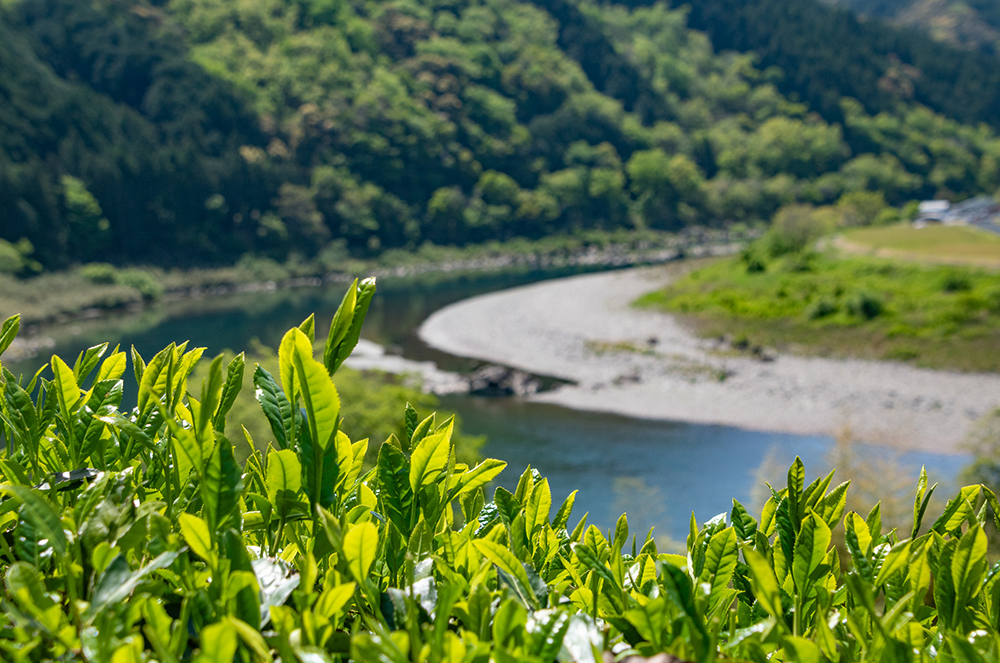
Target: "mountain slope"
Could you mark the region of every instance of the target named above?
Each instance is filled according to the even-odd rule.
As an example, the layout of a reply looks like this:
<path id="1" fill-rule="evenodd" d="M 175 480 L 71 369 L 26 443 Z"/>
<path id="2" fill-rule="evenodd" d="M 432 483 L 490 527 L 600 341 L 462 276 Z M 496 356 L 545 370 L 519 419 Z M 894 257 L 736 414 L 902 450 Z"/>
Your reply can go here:
<path id="1" fill-rule="evenodd" d="M 796 94 L 831 121 L 839 120 L 839 98 L 845 96 L 860 100 L 869 112 L 891 111 L 901 101 L 918 103 L 960 121 L 1000 126 L 1000 69 L 993 58 L 983 53 L 957 50 L 927 38 L 916 31 L 894 29 L 878 21 L 864 21 L 850 12 L 825 5 L 815 0 L 699 0 L 691 5 L 690 26 L 707 33 L 718 50 L 733 49 L 758 54 L 761 67 L 777 66 L 787 75 L 780 87 L 784 92 Z"/>
<path id="2" fill-rule="evenodd" d="M 233 260 L 246 251 L 274 256 L 375 252 L 425 243 L 456 244 L 601 228 L 644 227 L 675 229 L 691 223 L 712 224 L 768 219 L 781 205 L 796 202 L 827 204 L 852 191 L 879 191 L 893 204 L 932 194 L 963 197 L 1000 188 L 1000 142 L 991 129 L 966 125 L 927 108 L 945 79 L 932 72 L 912 80 L 905 60 L 890 64 L 882 32 L 875 32 L 866 59 L 852 50 L 868 32 L 858 32 L 842 53 L 813 47 L 789 31 L 798 23 L 820 29 L 801 3 L 756 56 L 721 50 L 728 19 L 713 23 L 714 41 L 689 27 L 712 16 L 707 2 L 679 11 L 661 4 L 632 8 L 583 0 L 516 1 L 346 0 L 172 0 L 156 5 L 138 0 L 47 0 L 6 6 L 0 17 L 0 93 L 12 103 L 0 107 L 0 203 L 4 216 L 0 237 L 11 242 L 27 237 L 46 266 L 94 259 L 185 264 Z M 954 114 L 982 121 L 997 109 L 966 103 Z M 940 68 L 962 67 L 969 54 L 943 51 Z M 764 25 L 741 32 L 733 48 L 751 48 Z M 780 0 L 760 0 L 762 8 L 778 12 Z M 845 12 L 834 12 L 843 25 L 858 27 Z M 840 62 L 847 73 L 827 76 Z"/>
<path id="3" fill-rule="evenodd" d="M 829 3 L 852 9 L 861 14 L 885 19 L 896 25 L 917 28 L 927 33 L 934 39 L 962 48 L 981 50 L 995 55 L 1000 47 L 1000 4 L 993 0 L 833 0 Z"/>

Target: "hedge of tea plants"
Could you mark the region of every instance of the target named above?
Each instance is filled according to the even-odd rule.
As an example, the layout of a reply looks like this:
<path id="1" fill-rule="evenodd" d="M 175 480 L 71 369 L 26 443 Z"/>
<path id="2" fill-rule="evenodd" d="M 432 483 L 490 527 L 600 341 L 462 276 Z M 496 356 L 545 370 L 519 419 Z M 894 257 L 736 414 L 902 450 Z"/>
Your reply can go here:
<path id="1" fill-rule="evenodd" d="M 884 530 L 878 505 L 866 517 L 844 510 L 848 481 L 834 486 L 832 473 L 809 483 L 798 459 L 756 518 L 734 499 L 732 512 L 690 527 L 686 555 L 661 552 L 651 534 L 632 533 L 624 514 L 608 533 L 573 516 L 574 492 L 557 506 L 546 479 L 528 468 L 513 491 L 487 489 L 506 464 L 493 459 L 469 466 L 456 461 L 451 442 L 455 422 L 404 410 L 405 436 L 381 441 L 373 468 L 363 462 L 370 440 L 351 440 L 341 429 L 340 402 L 331 378 L 356 345 L 375 283 L 368 281 L 350 287 L 321 348 L 315 342 L 313 317 L 286 334 L 279 347 L 280 375 L 253 368 L 256 396 L 273 432 L 240 467 L 231 441 L 245 436 L 238 423 L 226 419 L 247 368 L 239 355 L 226 366 L 216 357 L 201 385 L 187 381 L 203 350 L 172 344 L 148 360 L 101 344 L 80 354 L 72 365 L 57 357 L 32 377 L 3 370 L 0 535 L 0 571 L 3 577 L 0 658 L 6 661 L 214 662 L 508 662 L 599 661 L 668 653 L 683 661 L 997 661 L 1000 618 L 1000 579 L 987 560 L 987 519 L 999 509 L 993 493 L 979 485 L 962 488 L 933 520 L 926 513 L 934 488 L 921 473 L 910 531 Z M 14 316 L 0 330 L 0 351 L 7 348 L 19 330 Z M 842 522 L 848 554 L 841 556 L 830 535 Z"/>

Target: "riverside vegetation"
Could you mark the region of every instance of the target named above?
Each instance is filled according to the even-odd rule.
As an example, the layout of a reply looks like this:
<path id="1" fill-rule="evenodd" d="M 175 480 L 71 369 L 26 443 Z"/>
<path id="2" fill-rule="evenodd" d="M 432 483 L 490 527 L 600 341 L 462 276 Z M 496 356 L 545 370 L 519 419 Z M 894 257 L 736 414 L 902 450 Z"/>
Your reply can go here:
<path id="1" fill-rule="evenodd" d="M 266 256 L 245 255 L 233 266 L 167 270 L 153 266 L 120 268 L 108 263 L 88 263 L 65 270 L 45 272 L 25 279 L 6 272 L 0 254 L 0 317 L 19 313 L 23 325 L 29 328 L 70 318 L 143 307 L 161 299 L 251 291 L 281 287 L 313 286 L 332 281 L 347 283 L 355 276 L 374 274 L 430 280 L 454 278 L 473 273 L 631 264 L 662 260 L 697 247 L 744 241 L 760 232 L 743 224 L 725 229 L 688 228 L 676 233 L 651 230 L 594 230 L 549 236 L 532 240 L 517 239 L 456 247 L 425 244 L 413 251 L 399 249 L 382 251 L 376 258 L 352 259 L 343 241 L 332 244 L 310 260 L 294 255 L 281 262 Z M 9 263 L 14 270 L 21 263 Z"/>
<path id="2" fill-rule="evenodd" d="M 976 371 L 998 371 L 1000 366 L 995 350 L 1000 339 L 1000 291 L 994 271 L 967 266 L 923 264 L 915 260 L 994 258 L 996 238 L 983 232 L 974 246 L 967 234 L 980 231 L 961 229 L 963 244 L 957 244 L 946 229 L 930 229 L 926 242 L 918 230 L 911 234 L 894 227 L 854 229 L 847 237 L 890 238 L 907 250 L 914 262 L 857 255 L 841 255 L 829 248 L 818 251 L 816 240 L 843 222 L 833 208 L 783 207 L 767 234 L 750 244 L 741 254 L 690 272 L 663 290 L 641 297 L 636 304 L 666 309 L 683 315 L 705 336 L 730 336 L 738 346 L 767 347 L 817 354 L 909 361 L 928 367 Z M 927 244 L 936 240 L 942 242 L 935 248 Z"/>
<path id="3" fill-rule="evenodd" d="M 412 406 L 400 412 L 404 433 L 382 442 L 373 465 L 365 464 L 369 440 L 351 441 L 333 377 L 356 344 L 375 284 L 369 280 L 348 289 L 320 352 L 315 352 L 313 318 L 288 331 L 279 348 L 277 377 L 258 365 L 253 372 L 256 397 L 271 429 L 267 453 L 254 451 L 240 468 L 229 437 L 244 435 L 229 418 L 246 370 L 242 354 L 223 366 L 222 356 L 213 359 L 195 397 L 189 378 L 203 351 L 172 344 L 146 362 L 103 344 L 81 353 L 72 367 L 59 358 L 27 380 L 3 370 L 0 547 L 3 586 L 0 646 L 7 661 L 221 662 L 248 661 L 512 662 L 597 661 L 666 652 L 686 661 L 990 661 L 1000 655 L 1000 567 L 987 564 L 987 519 L 1000 512 L 995 493 L 981 484 L 962 488 L 931 523 L 927 509 L 935 489 L 921 472 L 909 528 L 884 531 L 878 504 L 866 516 L 844 511 L 850 482 L 833 485 L 833 473 L 810 482 L 799 459 L 788 469 L 786 487 L 772 487 L 758 519 L 734 499 L 732 512 L 698 524 L 693 515 L 685 555 L 660 552 L 653 537 L 632 534 L 624 514 L 606 535 L 581 518 L 572 526 L 574 492 L 556 509 L 546 478 L 527 468 L 514 491 L 485 489 L 506 465 L 492 458 L 471 466 L 457 460 L 453 446 L 454 419 L 420 418 Z M 0 353 L 19 332 L 14 316 L 0 328 Z M 831 530 L 843 522 L 847 553 L 843 558 L 831 544 Z M 136 381 L 134 407 L 125 406 L 125 374 Z"/>

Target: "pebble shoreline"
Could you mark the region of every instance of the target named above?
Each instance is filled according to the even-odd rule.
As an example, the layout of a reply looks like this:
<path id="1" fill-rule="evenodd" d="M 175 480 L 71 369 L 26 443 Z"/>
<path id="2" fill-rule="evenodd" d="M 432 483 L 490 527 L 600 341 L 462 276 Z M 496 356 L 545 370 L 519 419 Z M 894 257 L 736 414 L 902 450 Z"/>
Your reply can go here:
<path id="1" fill-rule="evenodd" d="M 906 449 L 957 454 L 972 425 L 1000 404 L 1000 375 L 951 372 L 917 368 L 899 363 L 779 355 L 762 359 L 720 352 L 717 342 L 695 337 L 667 313 L 631 308 L 635 298 L 666 285 L 677 270 L 660 266 L 563 278 L 476 297 L 445 307 L 426 319 L 418 334 L 431 347 L 456 355 L 496 363 L 574 382 L 557 390 L 528 397 L 532 400 L 557 404 L 580 410 L 603 411 L 643 418 L 727 425 L 762 431 L 836 436 L 848 427 L 856 440 Z"/>

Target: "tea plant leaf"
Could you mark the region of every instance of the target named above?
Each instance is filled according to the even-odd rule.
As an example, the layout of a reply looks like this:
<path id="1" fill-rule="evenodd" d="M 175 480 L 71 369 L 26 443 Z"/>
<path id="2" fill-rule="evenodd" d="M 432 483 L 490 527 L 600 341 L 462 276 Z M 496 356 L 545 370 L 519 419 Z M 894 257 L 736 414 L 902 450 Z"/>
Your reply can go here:
<path id="1" fill-rule="evenodd" d="M 344 555 L 348 563 L 350 571 L 359 584 L 363 584 L 376 557 L 379 542 L 377 529 L 371 522 L 365 522 L 352 527 L 344 537 Z"/>
<path id="2" fill-rule="evenodd" d="M 221 398 L 223 385 L 222 370 L 223 354 L 218 354 L 211 363 L 208 376 L 202 382 L 200 407 L 195 425 L 200 440 L 205 440 L 214 418 L 214 414 Z"/>
<path id="3" fill-rule="evenodd" d="M 253 559 L 251 565 L 260 589 L 260 621 L 262 626 L 266 625 L 271 619 L 271 607 L 283 605 L 300 583 L 300 575 L 292 565 L 280 559 L 272 558 Z"/>
<path id="4" fill-rule="evenodd" d="M 306 409 L 311 438 L 320 450 L 325 450 L 331 443 L 339 424 L 340 402 L 335 386 L 322 365 L 312 357 L 312 348 L 305 335 L 297 329 L 293 329 L 290 333 L 293 345 L 292 356 L 299 387 Z"/>
<path id="5" fill-rule="evenodd" d="M 178 476 L 181 481 L 185 481 L 192 470 L 196 470 L 199 475 L 203 472 L 204 459 L 201 447 L 192 431 L 188 429 L 178 427 L 173 430 L 172 440 Z"/>
<path id="6" fill-rule="evenodd" d="M 796 590 L 804 596 L 815 579 L 813 575 L 823 562 L 831 541 L 831 532 L 824 521 L 811 511 L 803 520 L 800 532 L 795 545 L 792 566 L 792 576 Z"/>
<path id="7" fill-rule="evenodd" d="M 553 662 L 562 648 L 564 638 L 570 626 L 570 620 L 567 614 L 558 610 L 541 610 L 533 613 L 527 621 L 526 630 L 530 636 L 531 644 L 529 651 L 530 655 L 542 661 Z"/>
<path id="8" fill-rule="evenodd" d="M 408 442 L 412 438 L 413 434 L 416 429 L 418 422 L 418 414 L 415 408 L 408 402 L 406 402 L 404 410 L 404 424 L 406 433 L 405 436 Z"/>
<path id="9" fill-rule="evenodd" d="M 279 356 L 291 396 L 261 366 L 253 373 L 257 395 L 280 448 L 253 452 L 242 469 L 222 431 L 245 368 L 242 355 L 231 361 L 223 381 L 221 357 L 211 364 L 199 401 L 186 392 L 188 376 L 203 349 L 172 344 L 146 366 L 134 352 L 136 375 L 146 405 L 123 415 L 124 355 L 117 350 L 100 365 L 101 346 L 80 354 L 73 368 L 53 359 L 53 382 L 40 378 L 37 393 L 0 366 L 0 435 L 3 439 L 0 496 L 0 570 L 5 570 L 4 628 L 0 628 L 0 658 L 26 661 L 93 649 L 93 657 L 118 663 L 154 659 L 167 663 L 245 660 L 333 661 L 335 657 L 391 661 L 599 661 L 613 645 L 620 656 L 654 656 L 667 651 L 684 660 L 908 660 L 934 646 L 940 658 L 993 661 L 1000 610 L 1000 570 L 987 568 L 986 511 L 1000 512 L 995 494 L 984 486 L 963 487 L 924 537 L 900 542 L 894 529 L 884 535 L 880 503 L 864 518 L 854 511 L 844 516 L 847 482 L 831 489 L 832 473 L 806 484 L 801 459 L 790 468 L 787 488 L 772 491 L 758 522 L 735 500 L 730 526 L 722 513 L 700 526 L 692 513 L 687 555 L 660 554 L 650 533 L 640 549 L 624 513 L 607 536 L 583 517 L 570 535 L 566 529 L 576 494 L 571 492 L 553 518 L 549 481 L 528 466 L 513 493 L 499 486 L 488 504 L 483 489 L 505 466 L 495 459 L 469 467 L 450 444 L 456 421 L 431 415 L 420 422 L 412 405 L 401 412 L 406 445 L 392 436 L 380 447 L 375 468 L 365 471 L 366 439 L 353 443 L 339 426 L 339 400 L 326 366 L 314 359 L 307 324 L 286 334 Z M 931 490 L 922 471 L 914 501 L 914 533 L 918 533 Z M 843 517 L 849 558 L 844 572 L 830 533 Z M 339 341 L 344 349 L 360 320 L 352 317 Z M 85 395 L 79 385 L 97 373 Z"/>
<path id="10" fill-rule="evenodd" d="M 199 633 L 200 652 L 195 660 L 199 663 L 231 663 L 234 659 L 238 644 L 237 631 L 228 620 L 207 626 Z"/>
<path id="11" fill-rule="evenodd" d="M 918 479 L 917 488 L 915 495 L 913 507 L 913 525 L 911 533 L 911 538 L 916 538 L 923 515 L 921 508 L 924 496 L 927 491 L 928 478 L 925 465 L 922 465 Z"/>
<path id="12" fill-rule="evenodd" d="M 795 636 L 788 636 L 782 640 L 783 647 L 789 652 L 790 656 L 788 660 L 793 660 L 797 663 L 820 663 L 823 659 L 822 653 L 817 645 L 811 641 L 803 637 Z"/>
<path id="13" fill-rule="evenodd" d="M 450 435 L 443 433 L 436 433 L 425 438 L 413 449 L 410 461 L 409 484 L 415 494 L 423 486 L 432 481 L 446 468 L 450 452 Z"/>
<path id="14" fill-rule="evenodd" d="M 850 480 L 836 486 L 836 487 L 818 503 L 816 511 L 831 529 L 835 528 L 842 517 L 846 507 L 846 493 L 850 485 Z"/>
<path id="15" fill-rule="evenodd" d="M 174 551 L 165 551 L 136 571 L 131 571 L 125 557 L 121 555 L 116 556 L 105 569 L 96 584 L 91 604 L 87 613 L 86 621 L 91 622 L 108 607 L 122 601 L 131 594 L 138 585 L 148 576 L 155 571 L 169 567 L 180 554 Z"/>
<path id="16" fill-rule="evenodd" d="M 312 313 L 298 326 L 299 330 L 305 335 L 311 344 L 315 342 L 315 314 Z"/>
<path id="17" fill-rule="evenodd" d="M 4 384 L 4 394 L 7 405 L 6 413 L 10 419 L 9 427 L 14 437 L 20 438 L 23 443 L 32 447 L 36 446 L 40 431 L 38 414 L 28 392 L 21 388 L 12 376 L 8 374 Z"/>
<path id="18" fill-rule="evenodd" d="M 882 586 L 888 579 L 892 578 L 895 574 L 905 570 L 909 561 L 911 546 L 911 542 L 902 542 L 893 547 L 885 558 L 882 564 L 874 583 L 876 587 Z"/>
<path id="19" fill-rule="evenodd" d="M 343 476 L 343 482 L 349 489 L 357 483 L 363 469 L 370 441 L 366 438 L 350 445 L 349 453 L 344 453 L 350 458 L 349 469 Z M 338 434 L 338 445 L 342 440 L 349 443 L 349 438 L 340 431 Z M 349 465 L 345 458 L 344 466 Z M 338 458 L 341 452 L 340 449 L 338 449 Z"/>
<path id="20" fill-rule="evenodd" d="M 738 543 L 734 527 L 729 527 L 711 537 L 706 554 L 705 561 L 700 578 L 701 582 L 707 582 L 711 586 L 709 601 L 710 610 L 715 607 L 729 583 L 735 570 L 738 559 Z"/>
<path id="21" fill-rule="evenodd" d="M 932 531 L 942 534 L 958 532 L 963 523 L 974 517 L 975 511 L 972 505 L 978 497 L 980 490 L 979 485 L 963 487 L 959 493 L 947 503 L 943 512 L 931 527 Z"/>
<path id="22" fill-rule="evenodd" d="M 239 500 L 243 487 L 242 474 L 233 454 L 232 446 L 226 437 L 219 435 L 216 443 L 205 469 L 202 487 L 204 510 L 211 531 L 222 531 L 234 526 L 239 520 Z"/>
<path id="23" fill-rule="evenodd" d="M 778 583 L 774 573 L 767 561 L 758 552 L 744 547 L 743 554 L 750 571 L 754 586 L 755 594 L 762 607 L 780 624 L 784 624 L 784 616 Z"/>
<path id="24" fill-rule="evenodd" d="M 955 585 L 953 571 L 955 567 L 953 563 L 959 540 L 952 538 L 944 542 L 938 554 L 936 568 L 932 569 L 934 582 L 933 596 L 939 619 L 946 628 L 952 628 L 955 624 L 955 616 L 956 593 L 957 589 Z"/>
<path id="25" fill-rule="evenodd" d="M 68 426 L 76 410 L 76 406 L 79 402 L 81 397 L 80 390 L 72 370 L 57 356 L 53 354 L 50 364 L 52 366 L 60 410 Z"/>
<path id="26" fill-rule="evenodd" d="M 627 540 L 629 531 L 627 515 L 623 513 L 617 520 L 612 545 L 612 547 L 616 553 L 620 553 L 624 545 Z M 540 488 L 540 484 L 536 487 L 536 491 Z M 532 492 L 532 500 L 536 493 Z M 547 478 L 546 481 L 546 488 L 547 491 Z"/>
<path id="27" fill-rule="evenodd" d="M 141 356 L 133 344 L 131 347 L 131 355 L 133 366 L 133 370 L 136 382 L 136 384 L 141 385 L 143 376 L 146 368 L 146 363 Z"/>
<path id="28" fill-rule="evenodd" d="M 335 587 L 331 587 L 323 591 L 314 608 L 317 615 L 321 615 L 332 621 L 336 619 L 337 615 L 341 613 L 344 607 L 351 599 L 354 593 L 356 585 L 352 581 Z"/>
<path id="29" fill-rule="evenodd" d="M 359 340 L 362 327 L 370 304 L 376 290 L 376 283 L 374 278 L 366 278 L 358 284 L 354 284 L 349 288 L 350 298 L 346 295 L 335 317 L 324 352 L 324 363 L 330 375 L 334 374 L 353 351 Z M 347 308 L 349 301 L 351 312 L 348 320 Z M 345 312 L 341 317 L 341 310 Z"/>
<path id="30" fill-rule="evenodd" d="M 214 564 L 214 555 L 212 551 L 212 539 L 209 528 L 205 521 L 195 515 L 188 513 L 181 513 L 178 517 L 178 522 L 183 538 L 194 553 L 210 564 Z"/>
<path id="31" fill-rule="evenodd" d="M 255 388 L 255 395 L 266 417 L 279 448 L 284 449 L 291 448 L 295 441 L 294 428 L 294 411 L 285 393 L 277 383 L 269 372 L 257 364 L 253 378 Z"/>
<path id="32" fill-rule="evenodd" d="M 551 509 L 551 494 L 547 479 L 543 479 L 535 488 L 525 508 L 525 527 L 526 533 L 529 539 L 533 538 L 536 532 L 549 523 L 549 513 Z"/>
<path id="33" fill-rule="evenodd" d="M 97 365 L 109 347 L 109 343 L 105 342 L 81 352 L 78 356 L 73 368 L 73 372 L 75 379 L 78 384 L 85 382 L 87 378 Z"/>
<path id="34" fill-rule="evenodd" d="M 757 521 L 750 515 L 742 504 L 733 498 L 733 506 L 730 518 L 735 531 L 741 540 L 752 541 L 755 537 L 758 525 Z"/>
<path id="35" fill-rule="evenodd" d="M 294 362 L 295 342 L 296 334 L 302 335 L 297 329 L 292 328 L 283 336 L 278 348 L 279 370 L 279 377 L 281 389 L 296 411 L 299 406 L 298 381 L 295 372 L 296 368 Z"/>
<path id="36" fill-rule="evenodd" d="M 85 461 L 97 450 L 104 435 L 107 424 L 97 416 L 116 413 L 123 397 L 124 386 L 121 380 L 109 381 L 95 383 L 91 400 L 83 411 L 84 415 L 89 414 L 94 415 L 87 424 L 81 435 L 80 460 Z M 102 452 L 97 460 L 98 466 L 103 466 L 104 458 Z"/>
<path id="37" fill-rule="evenodd" d="M 804 465 L 797 455 L 795 460 L 788 472 L 787 479 L 788 492 L 786 497 L 789 509 L 788 514 L 792 521 L 793 526 L 797 529 L 802 517 L 804 514 L 804 500 L 803 491 L 805 476 L 805 472 Z"/>
<path id="38" fill-rule="evenodd" d="M 568 521 L 571 515 L 575 500 L 578 491 L 574 489 L 567 497 L 557 511 L 552 521 L 552 526 L 554 530 L 563 529 L 567 527 Z"/>
<path id="39" fill-rule="evenodd" d="M 414 493 L 409 482 L 410 471 L 409 462 L 400 450 L 389 444 L 384 444 L 380 447 L 377 460 L 376 473 L 380 487 L 378 494 L 379 500 L 385 513 L 401 534 L 408 536 L 414 523 L 411 522 L 411 516 Z"/>
<path id="40" fill-rule="evenodd" d="M 19 561 L 14 563 L 9 567 L 5 576 L 5 586 L 8 592 L 15 600 L 22 609 L 30 610 L 33 608 L 38 611 L 47 611 L 55 604 L 47 592 L 43 578 L 34 566 L 27 562 Z"/>
<path id="41" fill-rule="evenodd" d="M 8 349 L 18 334 L 20 322 L 20 315 L 16 314 L 6 318 L 0 327 L 0 357 Z"/>
<path id="42" fill-rule="evenodd" d="M 58 559 L 62 558 L 66 553 L 69 544 L 58 513 L 50 502 L 33 489 L 8 483 L 0 484 L 0 493 L 8 494 L 21 503 L 21 516 L 35 527 L 48 541 Z"/>
<path id="43" fill-rule="evenodd" d="M 270 652 L 270 648 L 260 631 L 243 620 L 230 616 L 227 619 L 239 637 L 240 641 L 253 653 L 259 663 L 266 663 L 273 660 Z"/>
<path id="44" fill-rule="evenodd" d="M 871 563 L 868 558 L 868 551 L 872 544 L 872 537 L 865 521 L 855 512 L 850 512 L 845 519 L 845 541 L 855 566 L 864 578 L 871 580 L 872 570 Z"/>
<path id="45" fill-rule="evenodd" d="M 528 599 L 532 601 L 537 601 L 526 571 L 514 555 L 505 547 L 495 542 L 483 539 L 473 540 L 474 547 L 485 557 L 505 573 L 517 581 L 526 594 Z"/>
<path id="46" fill-rule="evenodd" d="M 269 501 L 278 508 L 279 513 L 282 511 L 282 499 L 292 500 L 301 488 L 302 468 L 294 451 L 286 449 L 277 451 L 272 451 L 268 454 L 267 463 L 267 496 Z"/>
<path id="47" fill-rule="evenodd" d="M 245 355 L 241 352 L 230 361 L 227 367 L 227 374 L 220 399 L 214 414 L 213 423 L 214 429 L 220 433 L 225 433 L 226 416 L 235 403 L 238 396 L 242 389 L 245 369 Z"/>
<path id="48" fill-rule="evenodd" d="M 647 604 L 628 610 L 624 615 L 626 620 L 633 625 L 642 639 L 650 643 L 655 650 L 661 650 L 663 646 L 663 637 L 667 619 L 666 598 L 659 597 Z"/>
<path id="49" fill-rule="evenodd" d="M 461 495 L 475 490 L 486 485 L 499 475 L 507 466 L 506 462 L 493 459 L 486 459 L 478 464 L 470 470 L 460 475 L 458 484 L 453 492 L 455 496 Z"/>
<path id="50" fill-rule="evenodd" d="M 404 451 L 415 449 L 418 444 L 434 430 L 436 418 L 436 414 L 432 414 L 416 425 L 412 432 Z"/>
<path id="51" fill-rule="evenodd" d="M 119 351 L 112 354 L 102 363 L 94 382 L 100 382 L 108 380 L 119 380 L 124 374 L 127 367 L 127 354 Z"/>
<path id="52" fill-rule="evenodd" d="M 881 537 L 882 524 L 881 513 L 881 502 L 879 501 L 873 506 L 865 520 L 866 524 L 874 542 L 878 542 Z"/>
<path id="53" fill-rule="evenodd" d="M 336 371 L 334 366 L 338 357 L 337 353 L 341 344 L 348 333 L 355 314 L 358 298 L 358 279 L 355 279 L 348 287 L 338 308 L 333 317 L 324 350 L 324 363 L 331 375 Z"/>
<path id="54" fill-rule="evenodd" d="M 494 641 L 500 646 L 507 646 L 514 644 L 509 641 L 526 630 L 527 616 L 525 609 L 514 600 L 508 600 L 501 604 L 494 617 L 492 632 Z"/>
<path id="55" fill-rule="evenodd" d="M 964 603 L 969 603 L 978 595 L 987 566 L 987 538 L 981 527 L 974 525 L 961 537 L 955 550 L 950 570 L 953 584 L 956 594 Z"/>
<path id="56" fill-rule="evenodd" d="M 150 362 L 143 367 L 141 380 L 139 385 L 138 400 L 138 410 L 141 415 L 146 415 L 155 405 L 158 400 L 165 395 L 169 377 L 172 372 L 174 364 L 175 343 L 171 344 L 156 354 Z M 141 365 L 134 360 L 138 357 L 137 353 L 133 353 L 134 367 Z"/>

